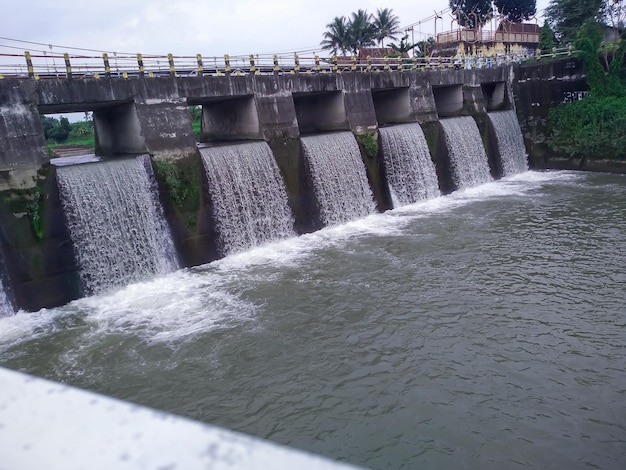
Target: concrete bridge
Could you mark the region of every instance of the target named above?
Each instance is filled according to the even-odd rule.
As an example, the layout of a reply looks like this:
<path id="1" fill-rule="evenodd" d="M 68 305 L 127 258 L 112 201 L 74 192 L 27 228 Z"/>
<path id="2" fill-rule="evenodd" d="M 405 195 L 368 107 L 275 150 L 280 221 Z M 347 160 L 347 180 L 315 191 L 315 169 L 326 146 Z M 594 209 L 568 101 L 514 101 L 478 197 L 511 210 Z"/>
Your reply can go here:
<path id="1" fill-rule="evenodd" d="M 165 77 L 33 80 L 4 79 L 0 81 L 0 169 L 11 186 L 27 184 L 28 178 L 20 175 L 38 168 L 49 160 L 39 118 L 41 114 L 92 111 L 94 116 L 96 154 L 101 155 L 148 153 L 157 157 L 195 153 L 196 143 L 187 106 L 202 105 L 202 141 L 265 139 L 276 152 L 285 139 L 296 139 L 302 134 L 339 130 L 351 130 L 357 134 L 372 133 L 380 126 L 404 122 L 430 122 L 441 116 L 479 114 L 493 109 L 513 108 L 513 66 L 479 70 L 431 69 L 370 73 L 347 73 L 226 76 Z"/>

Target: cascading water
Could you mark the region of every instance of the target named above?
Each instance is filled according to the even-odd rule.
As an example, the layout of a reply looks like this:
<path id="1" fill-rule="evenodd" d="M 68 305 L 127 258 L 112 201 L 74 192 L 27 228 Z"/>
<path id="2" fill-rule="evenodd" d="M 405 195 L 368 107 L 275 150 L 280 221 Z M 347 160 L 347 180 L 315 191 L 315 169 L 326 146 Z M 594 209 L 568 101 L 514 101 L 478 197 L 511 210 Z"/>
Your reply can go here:
<path id="1" fill-rule="evenodd" d="M 4 283 L 0 278 L 0 317 L 9 316 L 15 313 L 15 310 L 9 298 L 9 296 L 5 289 Z"/>
<path id="2" fill-rule="evenodd" d="M 379 129 L 385 166 L 385 172 L 392 198 L 394 207 L 411 204 L 421 200 L 433 198 L 440 195 L 437 176 L 422 129 L 418 123 L 413 123 L 393 126 Z"/>
<path id="3" fill-rule="evenodd" d="M 74 244 L 75 252 L 85 293 L 90 294 L 98 293 L 112 287 L 122 286 L 148 278 L 154 275 L 174 271 L 177 267 L 175 249 L 158 199 L 155 180 L 150 165 L 149 157 L 143 156 L 137 158 L 90 164 L 61 167 L 57 169 L 57 180 L 71 238 Z"/>
<path id="4" fill-rule="evenodd" d="M 440 119 L 444 132 L 450 159 L 450 173 L 456 189 L 464 189 L 482 184 L 492 180 L 487 157 L 477 124 L 471 116 Z"/>
<path id="5" fill-rule="evenodd" d="M 513 110 L 487 113 L 494 128 L 502 165 L 503 176 L 508 176 L 526 171 L 528 170 L 527 156 L 524 142 L 517 116 Z"/>
<path id="6" fill-rule="evenodd" d="M 348 221 L 368 215 L 376 211 L 372 193 L 358 146 L 353 134 L 349 132 L 336 133 L 305 137 L 301 138 L 305 157 L 308 161 L 315 193 L 319 206 L 321 222 L 326 226 L 344 223 Z"/>
<path id="7" fill-rule="evenodd" d="M 268 144 L 264 142 L 240 144 L 200 149 L 206 171 L 220 245 L 225 254 L 240 251 L 266 243 L 294 236 L 294 220 L 288 202 L 286 190 L 277 165 Z"/>
<path id="8" fill-rule="evenodd" d="M 3 317 L 13 315 L 15 311 L 14 305 L 11 299 L 10 291 L 7 287 L 6 280 L 6 269 L 2 252 L 0 252 L 0 317 Z"/>

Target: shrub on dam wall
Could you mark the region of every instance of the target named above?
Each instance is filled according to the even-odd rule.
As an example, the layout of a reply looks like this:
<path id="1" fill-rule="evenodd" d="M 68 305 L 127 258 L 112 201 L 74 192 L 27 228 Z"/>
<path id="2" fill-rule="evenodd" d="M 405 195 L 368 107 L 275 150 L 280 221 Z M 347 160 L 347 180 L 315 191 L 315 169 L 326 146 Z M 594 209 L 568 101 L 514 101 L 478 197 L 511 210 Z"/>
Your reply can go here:
<path id="1" fill-rule="evenodd" d="M 590 88 L 590 95 L 579 101 L 560 105 L 550 110 L 548 121 L 550 133 L 547 143 L 551 150 L 568 157 L 598 159 L 626 159 L 626 137 L 623 132 L 626 127 L 626 69 L 623 58 L 626 53 L 626 37 L 622 36 L 613 51 L 613 60 L 609 63 L 603 50 L 602 35 L 597 24 L 589 22 L 581 30 L 576 45 L 584 62 Z"/>
<path id="2" fill-rule="evenodd" d="M 175 160 L 167 160 L 155 159 L 154 166 L 157 177 L 165 189 L 172 204 L 177 214 L 182 217 L 188 229 L 193 231 L 197 225 L 197 213 L 200 208 L 200 191 L 201 185 L 200 168 L 200 164 L 196 156 Z"/>
<path id="3" fill-rule="evenodd" d="M 548 144 L 553 151 L 572 157 L 603 159 L 626 159 L 626 136 L 623 131 L 626 127 L 626 97 L 599 97 L 591 96 L 580 101 L 557 107 L 551 110 L 549 117 L 552 133 Z"/>

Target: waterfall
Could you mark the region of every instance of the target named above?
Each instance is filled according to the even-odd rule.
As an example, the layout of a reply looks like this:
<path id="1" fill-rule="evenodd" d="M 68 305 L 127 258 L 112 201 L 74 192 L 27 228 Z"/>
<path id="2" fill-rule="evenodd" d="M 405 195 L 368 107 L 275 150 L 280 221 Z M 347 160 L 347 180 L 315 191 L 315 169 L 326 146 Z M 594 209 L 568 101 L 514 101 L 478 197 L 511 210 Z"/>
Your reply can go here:
<path id="1" fill-rule="evenodd" d="M 148 155 L 136 158 L 57 168 L 58 184 L 71 238 L 73 242 L 81 279 L 85 292 L 89 294 L 98 293 L 112 287 L 121 286 L 148 278 L 155 274 L 170 272 L 177 268 L 175 249 L 158 198 L 158 194 Z"/>
<path id="2" fill-rule="evenodd" d="M 14 308 L 4 284 L 3 280 L 0 277 L 0 317 L 3 317 L 13 315 L 15 312 L 15 308 Z"/>
<path id="3" fill-rule="evenodd" d="M 443 128 L 450 159 L 450 168 L 452 179 L 457 189 L 464 189 L 482 184 L 492 180 L 487 157 L 477 124 L 471 116 L 442 119 L 440 121 Z"/>
<path id="4" fill-rule="evenodd" d="M 7 284 L 7 278 L 6 274 L 7 272 L 3 254 L 0 250 L 0 318 L 3 317 L 13 315 L 15 312 L 15 308 L 11 298 L 12 296 Z"/>
<path id="5" fill-rule="evenodd" d="M 218 234 L 219 244 L 225 254 L 241 251 L 261 244 L 286 238 L 295 235 L 293 217 L 288 202 L 286 190 L 277 165 L 270 148 L 266 142 L 255 142 L 242 144 L 204 148 L 200 149 L 208 180 L 209 188 Z"/>
<path id="6" fill-rule="evenodd" d="M 437 176 L 422 129 L 418 123 L 412 123 L 383 128 L 379 129 L 385 166 L 385 173 L 391 194 L 394 207 L 411 204 L 421 200 L 433 198 L 440 195 Z"/>
<path id="7" fill-rule="evenodd" d="M 513 110 L 487 113 L 494 128 L 502 166 L 503 176 L 508 176 L 526 171 L 528 170 L 527 156 L 524 142 L 517 116 Z"/>
<path id="8" fill-rule="evenodd" d="M 301 138 L 305 157 L 309 164 L 315 195 L 318 201 L 321 221 L 325 226 L 343 223 L 373 213 L 375 209 L 372 192 L 369 185 L 365 169 L 356 140 L 351 132 L 336 133 L 305 137 Z"/>

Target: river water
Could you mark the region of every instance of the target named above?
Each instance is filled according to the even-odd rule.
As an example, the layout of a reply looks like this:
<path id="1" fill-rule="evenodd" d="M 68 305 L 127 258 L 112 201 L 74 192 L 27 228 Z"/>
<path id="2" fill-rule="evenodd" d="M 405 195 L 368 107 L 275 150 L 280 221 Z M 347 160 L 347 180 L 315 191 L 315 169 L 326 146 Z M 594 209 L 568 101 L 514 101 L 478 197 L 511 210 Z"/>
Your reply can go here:
<path id="1" fill-rule="evenodd" d="M 371 468 L 555 468 L 626 468 L 626 176 L 570 172 L 526 173 L 242 253 L 202 267 L 186 269 L 111 293 L 78 300 L 64 307 L 0 319 L 0 364 L 9 367 L 205 421 Z"/>

